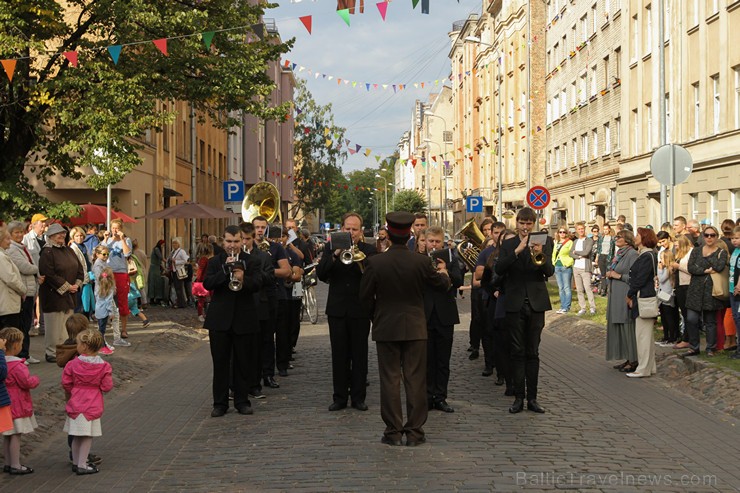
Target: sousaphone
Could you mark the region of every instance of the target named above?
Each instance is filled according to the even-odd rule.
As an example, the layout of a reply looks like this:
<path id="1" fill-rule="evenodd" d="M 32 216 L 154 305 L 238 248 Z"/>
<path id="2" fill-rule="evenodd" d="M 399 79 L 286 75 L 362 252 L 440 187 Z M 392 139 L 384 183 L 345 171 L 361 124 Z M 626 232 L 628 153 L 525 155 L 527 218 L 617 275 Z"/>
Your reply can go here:
<path id="1" fill-rule="evenodd" d="M 255 217 L 262 216 L 267 219 L 268 225 L 276 221 L 282 224 L 282 220 L 279 206 L 280 202 L 279 192 L 273 184 L 268 182 L 258 182 L 251 187 L 247 192 L 242 204 L 242 217 L 245 222 L 252 222 Z"/>

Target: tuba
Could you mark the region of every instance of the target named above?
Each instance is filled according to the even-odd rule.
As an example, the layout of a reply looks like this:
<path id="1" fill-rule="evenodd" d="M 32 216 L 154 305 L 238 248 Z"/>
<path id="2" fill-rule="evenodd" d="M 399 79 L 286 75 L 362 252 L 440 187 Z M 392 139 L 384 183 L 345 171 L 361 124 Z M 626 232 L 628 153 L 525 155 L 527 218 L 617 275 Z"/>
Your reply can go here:
<path id="1" fill-rule="evenodd" d="M 264 216 L 267 220 L 268 224 L 277 221 L 282 223 L 280 208 L 280 198 L 278 190 L 272 183 L 266 182 L 258 182 L 251 187 L 247 192 L 242 204 L 242 217 L 245 222 L 251 222 L 256 216 Z"/>
<path id="2" fill-rule="evenodd" d="M 458 252 L 460 256 L 464 261 L 470 271 L 474 271 L 479 256 L 483 245 L 485 241 L 485 237 L 478 227 L 474 218 L 466 223 L 456 234 L 462 236 L 466 241 L 461 242 L 457 247 Z"/>

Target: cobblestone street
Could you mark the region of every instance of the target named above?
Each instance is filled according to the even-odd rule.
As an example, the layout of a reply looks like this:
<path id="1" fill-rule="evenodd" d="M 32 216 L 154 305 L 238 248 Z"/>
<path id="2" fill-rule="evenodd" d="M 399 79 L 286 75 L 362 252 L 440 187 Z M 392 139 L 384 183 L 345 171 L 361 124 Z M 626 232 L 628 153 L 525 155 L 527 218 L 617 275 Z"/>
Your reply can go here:
<path id="1" fill-rule="evenodd" d="M 66 440 L 60 426 L 49 432 L 43 443 L 34 444 L 22 460 L 37 471 L 25 477 L 3 476 L 1 491 L 479 491 L 549 490 L 594 491 L 737 491 L 740 475 L 737 465 L 738 421 L 668 387 L 656 378 L 634 381 L 613 370 L 601 357 L 548 332 L 543 336 L 539 402 L 548 410 L 543 416 L 527 411 L 513 416 L 506 411 L 512 400 L 491 378 L 481 377 L 482 360 L 468 361 L 469 298 L 460 302 L 464 320 L 456 330 L 448 401 L 455 409 L 454 415 L 431 410 L 426 427 L 428 443 L 417 448 L 391 447 L 379 443 L 384 426 L 380 417 L 376 354 L 371 343 L 368 413 L 350 409 L 328 413 L 332 393 L 328 328 L 323 314 L 316 325 L 303 322 L 294 371 L 279 380 L 281 389 L 266 389 L 267 399 L 252 401 L 254 416 L 243 416 L 232 411 L 220 419 L 211 418 L 211 362 L 207 343 L 198 341 L 171 347 L 159 366 L 146 360 L 151 371 L 141 376 L 141 382 L 114 389 L 107 398 L 102 437 L 94 440 L 93 451 L 105 458 L 99 474 L 80 478 L 69 471 Z M 192 326 L 192 311 L 156 309 L 147 312 L 157 326 L 167 326 L 164 317 Z M 43 363 L 30 368 L 47 382 L 60 377 L 57 366 Z M 144 332 L 134 326 L 131 331 L 132 351 L 147 352 Z M 322 312 L 327 288 L 320 284 L 318 295 Z M 116 356 L 109 357 L 117 379 Z"/>

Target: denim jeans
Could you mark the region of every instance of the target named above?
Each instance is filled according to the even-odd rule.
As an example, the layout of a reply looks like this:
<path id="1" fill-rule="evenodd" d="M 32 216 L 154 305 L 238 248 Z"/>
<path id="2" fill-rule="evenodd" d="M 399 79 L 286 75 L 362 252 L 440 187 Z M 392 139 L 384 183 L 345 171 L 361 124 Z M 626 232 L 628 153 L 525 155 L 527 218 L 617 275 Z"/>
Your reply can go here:
<path id="1" fill-rule="evenodd" d="M 706 333 L 706 351 L 715 351 L 717 343 L 717 311 L 696 311 L 689 309 L 686 323 L 689 334 L 689 343 L 692 350 L 700 351 L 700 333 L 702 322 Z"/>
<path id="2" fill-rule="evenodd" d="M 572 298 L 572 267 L 555 266 L 555 275 L 559 290 L 559 295 L 561 303 L 561 309 L 566 311 L 570 310 Z"/>
<path id="3" fill-rule="evenodd" d="M 736 296 L 731 294 L 730 297 L 731 310 L 733 319 L 735 324 L 736 332 L 736 343 L 739 335 L 740 337 L 740 296 Z M 740 347 L 738 345 L 737 354 L 740 354 Z"/>

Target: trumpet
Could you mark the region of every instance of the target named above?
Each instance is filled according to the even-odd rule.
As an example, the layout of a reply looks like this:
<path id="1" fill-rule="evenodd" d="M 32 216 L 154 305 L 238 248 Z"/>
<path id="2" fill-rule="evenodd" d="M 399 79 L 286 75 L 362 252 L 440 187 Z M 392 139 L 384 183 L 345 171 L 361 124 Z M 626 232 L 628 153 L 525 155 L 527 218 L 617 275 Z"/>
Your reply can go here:
<path id="1" fill-rule="evenodd" d="M 365 260 L 366 256 L 359 248 L 356 244 L 353 244 L 351 248 L 342 251 L 340 255 L 340 261 L 346 265 L 350 265 L 354 262 L 360 263 Z"/>
<path id="2" fill-rule="evenodd" d="M 230 257 L 228 257 L 226 262 L 226 266 L 229 270 L 229 281 L 228 288 L 232 291 L 236 292 L 240 291 L 243 287 L 243 283 L 240 279 L 236 278 L 235 273 L 236 270 L 243 270 L 244 266 L 242 262 L 232 252 Z"/>
<path id="3" fill-rule="evenodd" d="M 538 266 L 542 266 L 545 262 L 545 257 L 544 253 L 540 252 L 541 253 L 535 253 L 530 249 L 531 258 L 533 263 Z"/>

